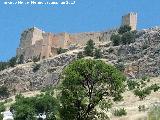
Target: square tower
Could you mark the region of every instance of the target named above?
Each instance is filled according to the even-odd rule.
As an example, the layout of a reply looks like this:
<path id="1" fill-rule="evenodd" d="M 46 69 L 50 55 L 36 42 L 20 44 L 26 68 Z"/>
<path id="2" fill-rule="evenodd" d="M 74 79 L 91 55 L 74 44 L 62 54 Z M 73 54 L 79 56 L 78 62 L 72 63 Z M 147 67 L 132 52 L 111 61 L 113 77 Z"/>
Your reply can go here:
<path id="1" fill-rule="evenodd" d="M 130 12 L 132 13 L 128 13 L 127 15 L 122 16 L 122 26 L 127 25 L 129 25 L 131 28 L 131 30 L 136 30 L 137 24 L 137 13 Z"/>

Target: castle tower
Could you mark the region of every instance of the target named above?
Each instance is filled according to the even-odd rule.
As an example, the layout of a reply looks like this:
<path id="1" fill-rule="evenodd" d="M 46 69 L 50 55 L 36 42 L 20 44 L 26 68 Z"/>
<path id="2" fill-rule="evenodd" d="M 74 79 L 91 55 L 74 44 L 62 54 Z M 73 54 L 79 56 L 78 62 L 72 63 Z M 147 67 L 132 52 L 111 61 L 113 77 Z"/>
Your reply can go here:
<path id="1" fill-rule="evenodd" d="M 136 30 L 137 22 L 137 13 L 130 12 L 132 13 L 128 13 L 127 15 L 122 16 L 122 27 L 123 25 L 127 25 L 131 26 L 131 30 Z"/>

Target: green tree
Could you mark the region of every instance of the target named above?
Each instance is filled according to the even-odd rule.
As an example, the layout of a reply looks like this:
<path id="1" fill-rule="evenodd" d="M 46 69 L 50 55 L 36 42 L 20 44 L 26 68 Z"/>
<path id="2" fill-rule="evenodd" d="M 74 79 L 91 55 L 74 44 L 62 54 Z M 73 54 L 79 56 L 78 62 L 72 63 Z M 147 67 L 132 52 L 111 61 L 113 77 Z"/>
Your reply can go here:
<path id="1" fill-rule="evenodd" d="M 99 49 L 95 49 L 94 58 L 97 59 L 101 58 L 102 56 L 101 50 Z"/>
<path id="2" fill-rule="evenodd" d="M 105 99 L 107 100 L 107 97 L 112 97 L 113 99 L 115 95 L 120 95 L 123 91 L 124 93 L 124 86 L 125 78 L 123 74 L 114 67 L 105 63 L 105 62 L 98 60 L 85 59 L 82 59 L 75 61 L 65 68 L 62 75 L 63 80 L 61 88 L 61 94 L 60 98 L 62 106 L 61 113 L 60 111 L 62 119 L 69 120 L 85 120 L 92 119 L 94 118 L 96 114 L 95 113 L 96 109 L 95 108 L 99 103 L 101 101 Z"/>
<path id="3" fill-rule="evenodd" d="M 135 34 L 132 32 L 127 32 L 123 34 L 121 38 L 122 44 L 126 45 L 127 44 L 133 43 L 135 40 Z"/>
<path id="4" fill-rule="evenodd" d="M 89 40 L 87 43 L 85 49 L 84 47 L 84 51 L 85 55 L 90 56 L 92 57 L 93 55 L 94 50 L 95 46 L 94 48 L 95 42 L 94 44 L 93 40 Z"/>
<path id="5" fill-rule="evenodd" d="M 121 36 L 118 34 L 112 34 L 110 40 L 111 38 L 112 43 L 113 41 L 113 46 L 117 46 L 121 44 Z"/>
<path id="6" fill-rule="evenodd" d="M 0 71 L 6 69 L 8 66 L 8 62 L 0 62 Z"/>
<path id="7" fill-rule="evenodd" d="M 11 67 L 15 67 L 15 66 L 17 63 L 17 57 L 12 57 L 9 61 L 9 66 Z"/>
<path id="8" fill-rule="evenodd" d="M 57 50 L 57 54 L 61 54 L 66 52 L 67 50 L 66 49 L 58 48 Z"/>
<path id="9" fill-rule="evenodd" d="M 47 120 L 56 120 L 56 118 L 58 114 L 59 107 L 58 102 L 50 93 L 46 93 L 44 94 L 38 95 L 34 97 L 26 97 L 26 98 L 22 95 L 21 94 L 17 95 L 16 96 L 16 101 L 11 107 L 11 111 L 15 111 L 15 120 L 35 120 L 35 116 L 38 115 L 40 114 L 38 113 L 45 113 L 47 117 Z"/>
<path id="10" fill-rule="evenodd" d="M 127 32 L 131 31 L 131 27 L 127 25 L 125 25 L 121 26 L 118 30 L 118 33 L 121 34 L 123 34 Z"/>
<path id="11" fill-rule="evenodd" d="M 18 64 L 23 64 L 24 62 L 24 56 L 22 55 L 21 54 L 18 58 Z"/>
<path id="12" fill-rule="evenodd" d="M 5 107 L 3 102 L 0 102 L 0 113 L 5 111 Z M 3 115 L 1 113 L 0 115 L 0 120 L 4 119 L 3 118 Z"/>
<path id="13" fill-rule="evenodd" d="M 8 98 L 9 96 L 9 92 L 7 87 L 3 85 L 3 86 L 0 87 L 0 98 Z"/>

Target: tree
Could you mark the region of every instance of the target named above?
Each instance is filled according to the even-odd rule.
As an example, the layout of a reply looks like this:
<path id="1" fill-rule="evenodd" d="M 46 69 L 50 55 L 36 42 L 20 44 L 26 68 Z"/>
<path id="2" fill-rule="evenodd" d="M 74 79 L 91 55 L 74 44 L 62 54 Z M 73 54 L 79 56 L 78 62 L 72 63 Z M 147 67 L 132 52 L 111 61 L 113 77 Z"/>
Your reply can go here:
<path id="1" fill-rule="evenodd" d="M 101 102 L 99 101 L 107 100 L 108 97 L 114 98 L 115 95 L 120 95 L 123 91 L 124 93 L 124 83 L 126 79 L 122 73 L 114 67 L 105 63 L 105 62 L 98 60 L 85 59 L 81 59 L 76 61 L 75 61 L 65 68 L 65 69 L 62 74 L 63 82 L 62 80 L 61 92 L 60 101 L 61 99 L 62 108 L 60 112 L 61 114 L 62 119 L 71 120 L 84 120 L 93 119 L 95 116 L 97 112 L 95 113 L 96 109 L 94 108 Z"/>
<path id="2" fill-rule="evenodd" d="M 3 86 L 0 87 L 0 98 L 8 98 L 9 96 L 9 92 L 7 87 L 3 85 Z"/>
<path id="3" fill-rule="evenodd" d="M 112 34 L 110 40 L 111 38 L 112 43 L 113 41 L 113 46 L 117 46 L 120 45 L 121 41 L 121 36 L 118 34 Z"/>
<path id="4" fill-rule="evenodd" d="M 95 49 L 94 58 L 97 59 L 101 58 L 102 56 L 101 50 L 99 49 Z"/>
<path id="5" fill-rule="evenodd" d="M 11 67 L 15 67 L 15 66 L 17 62 L 17 57 L 12 57 L 9 61 L 9 66 Z"/>
<path id="6" fill-rule="evenodd" d="M 127 32 L 131 31 L 131 26 L 125 25 L 121 26 L 118 30 L 118 33 L 121 34 L 123 34 Z"/>
<path id="7" fill-rule="evenodd" d="M 0 102 L 0 113 L 5 111 L 5 107 L 3 102 Z M 0 120 L 4 119 L 3 118 L 3 115 L 1 113 L 0 115 Z"/>
<path id="8" fill-rule="evenodd" d="M 133 32 L 127 32 L 123 34 L 121 38 L 122 44 L 126 45 L 127 44 L 133 43 L 135 40 L 135 36 Z"/>
<path id="9" fill-rule="evenodd" d="M 0 71 L 6 69 L 8 66 L 8 62 L 0 62 Z"/>
<path id="10" fill-rule="evenodd" d="M 24 56 L 22 55 L 21 54 L 18 58 L 18 64 L 23 64 L 24 62 Z"/>
<path id="11" fill-rule="evenodd" d="M 87 43 L 85 49 L 84 47 L 84 51 L 85 55 L 90 56 L 92 57 L 93 55 L 95 42 L 94 44 L 93 40 L 89 40 Z"/>
<path id="12" fill-rule="evenodd" d="M 26 97 L 26 99 L 23 95 L 19 94 L 21 95 L 16 95 L 16 101 L 11 107 L 11 111 L 15 111 L 15 120 L 35 120 L 35 116 L 40 114 L 41 113 L 45 113 L 47 117 L 47 120 L 56 120 L 56 119 L 58 112 L 59 107 L 58 102 L 50 93 L 46 93 L 44 94 L 38 95 L 34 97 Z"/>

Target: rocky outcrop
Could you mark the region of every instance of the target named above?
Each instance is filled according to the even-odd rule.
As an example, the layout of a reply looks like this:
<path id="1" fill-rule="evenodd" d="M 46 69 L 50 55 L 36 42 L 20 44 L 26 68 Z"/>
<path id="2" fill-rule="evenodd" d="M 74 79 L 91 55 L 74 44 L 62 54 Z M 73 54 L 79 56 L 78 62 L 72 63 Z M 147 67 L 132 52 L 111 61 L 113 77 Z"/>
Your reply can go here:
<path id="1" fill-rule="evenodd" d="M 57 84 L 57 83 L 59 80 L 59 76 L 64 67 L 71 62 L 76 59 L 76 54 L 61 54 L 63 55 L 59 55 L 56 57 L 48 59 L 35 63 L 30 63 L 22 65 L 19 65 L 14 68 L 10 68 L 0 72 L 0 85 L 1 85 L 5 84 L 8 88 L 11 93 L 18 92 L 22 92 L 40 89 L 46 86 L 51 85 Z"/>
<path id="2" fill-rule="evenodd" d="M 141 77 L 146 75 L 149 76 L 155 77 L 160 75 L 160 28 L 154 28 L 150 29 L 139 31 L 136 34 L 136 39 L 134 43 L 128 45 L 112 46 L 108 48 L 103 48 L 103 58 L 108 59 L 111 63 L 116 64 L 123 63 L 125 66 L 125 73 L 129 76 L 133 78 L 136 77 Z"/>

